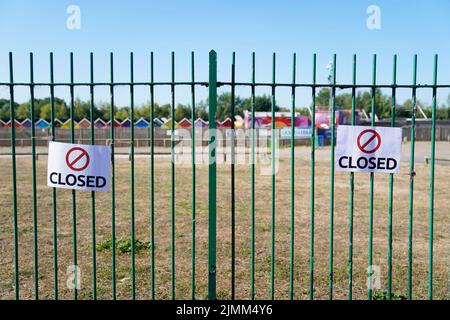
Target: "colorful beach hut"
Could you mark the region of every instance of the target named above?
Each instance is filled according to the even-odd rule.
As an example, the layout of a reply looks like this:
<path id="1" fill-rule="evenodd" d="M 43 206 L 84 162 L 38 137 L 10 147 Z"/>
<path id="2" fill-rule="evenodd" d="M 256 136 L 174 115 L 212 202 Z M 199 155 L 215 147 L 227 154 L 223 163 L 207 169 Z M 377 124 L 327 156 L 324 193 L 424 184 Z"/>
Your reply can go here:
<path id="1" fill-rule="evenodd" d="M 22 124 L 16 119 L 14 120 L 15 124 L 15 128 L 23 128 Z M 6 127 L 10 128 L 11 126 L 11 120 L 9 120 L 9 121 L 5 123 L 5 127 Z"/>
<path id="2" fill-rule="evenodd" d="M 143 117 L 140 118 L 140 119 L 136 121 L 134 125 L 136 126 L 134 127 L 143 128 L 148 128 L 149 126 L 149 122 Z"/>
<path id="3" fill-rule="evenodd" d="M 120 124 L 120 127 L 125 128 L 129 128 L 131 125 L 131 120 L 128 118 L 124 119 Z"/>
<path id="4" fill-rule="evenodd" d="M 45 129 L 49 127 L 51 125 L 44 119 L 40 119 L 35 123 L 35 127 L 39 129 Z"/>
<path id="5" fill-rule="evenodd" d="M 230 118 L 227 118 L 218 124 L 218 128 L 231 128 L 231 126 L 232 122 Z"/>
<path id="6" fill-rule="evenodd" d="M 183 118 L 179 123 L 178 121 L 178 125 L 183 128 L 188 128 L 192 127 L 192 124 L 190 120 L 186 118 Z"/>
<path id="7" fill-rule="evenodd" d="M 78 122 L 76 126 L 78 128 L 86 128 L 84 129 L 90 128 L 91 124 L 89 120 L 85 118 L 84 118 Z"/>
<path id="8" fill-rule="evenodd" d="M 64 123 L 60 119 L 56 118 L 55 117 L 54 122 L 55 127 L 59 127 L 58 128 L 62 127 Z"/>
<path id="9" fill-rule="evenodd" d="M 172 124 L 172 120 L 171 118 L 169 119 L 163 124 L 163 128 L 167 129 L 171 129 Z M 175 120 L 174 124 L 174 128 L 179 128 L 179 126 L 177 122 Z"/>
<path id="10" fill-rule="evenodd" d="M 116 119 L 114 119 L 114 127 L 117 128 L 121 126 L 119 121 Z M 105 125 L 105 127 L 110 127 L 110 121 L 108 121 Z"/>
<path id="11" fill-rule="evenodd" d="M 101 118 L 97 118 L 94 122 L 94 127 L 97 128 L 101 128 L 106 127 L 106 125 L 105 120 L 104 122 Z"/>
<path id="12" fill-rule="evenodd" d="M 72 123 L 71 120 L 72 119 L 70 119 L 66 120 L 62 125 L 61 128 L 65 128 L 66 129 L 71 128 Z M 77 123 L 78 122 L 74 121 L 74 127 L 77 127 Z"/>
<path id="13" fill-rule="evenodd" d="M 207 128 L 208 126 L 208 122 L 207 122 L 201 118 L 199 118 L 195 120 L 194 125 L 197 128 Z"/>
<path id="14" fill-rule="evenodd" d="M 164 122 L 158 118 L 155 118 L 153 122 L 154 122 L 154 127 L 161 128 L 163 126 Z"/>
<path id="15" fill-rule="evenodd" d="M 28 118 L 26 119 L 21 122 L 21 126 L 25 128 L 31 128 L 32 123 L 30 119 Z"/>

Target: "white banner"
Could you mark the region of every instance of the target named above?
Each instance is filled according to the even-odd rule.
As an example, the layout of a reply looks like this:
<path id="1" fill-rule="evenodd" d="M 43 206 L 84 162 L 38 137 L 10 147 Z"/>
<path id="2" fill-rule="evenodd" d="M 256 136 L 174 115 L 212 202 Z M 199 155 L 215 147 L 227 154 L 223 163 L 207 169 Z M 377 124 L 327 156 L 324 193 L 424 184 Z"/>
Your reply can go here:
<path id="1" fill-rule="evenodd" d="M 52 187 L 80 190 L 101 191 L 108 191 L 110 187 L 110 168 L 111 154 L 110 147 L 75 144 L 56 142 L 49 142 L 48 162 L 47 185 Z"/>
<path id="2" fill-rule="evenodd" d="M 294 138 L 297 139 L 309 139 L 311 136 L 311 132 L 312 132 L 310 128 L 306 128 L 296 127 L 294 129 Z M 291 131 L 292 133 L 291 127 L 284 127 L 280 129 L 280 132 L 281 138 L 291 138 Z"/>
<path id="3" fill-rule="evenodd" d="M 402 131 L 402 128 L 380 127 L 354 126 L 348 126 L 340 125 L 337 130 L 336 157 L 336 170 L 348 172 L 371 172 L 396 173 L 400 171 Z"/>

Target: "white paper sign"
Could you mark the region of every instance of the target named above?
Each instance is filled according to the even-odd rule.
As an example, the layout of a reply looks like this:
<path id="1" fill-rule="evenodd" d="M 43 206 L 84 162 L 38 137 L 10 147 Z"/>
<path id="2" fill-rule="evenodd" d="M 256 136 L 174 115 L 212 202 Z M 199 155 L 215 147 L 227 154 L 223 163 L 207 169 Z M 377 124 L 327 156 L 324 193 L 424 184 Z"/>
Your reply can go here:
<path id="1" fill-rule="evenodd" d="M 348 172 L 369 172 L 396 173 L 400 171 L 402 128 L 380 127 L 354 126 L 347 126 L 341 125 L 337 128 L 336 159 L 336 170 Z"/>
<path id="2" fill-rule="evenodd" d="M 102 191 L 108 191 L 110 187 L 110 168 L 111 154 L 110 147 L 75 144 L 55 142 L 49 142 L 47 182 L 48 187 L 53 187 L 79 190 Z"/>

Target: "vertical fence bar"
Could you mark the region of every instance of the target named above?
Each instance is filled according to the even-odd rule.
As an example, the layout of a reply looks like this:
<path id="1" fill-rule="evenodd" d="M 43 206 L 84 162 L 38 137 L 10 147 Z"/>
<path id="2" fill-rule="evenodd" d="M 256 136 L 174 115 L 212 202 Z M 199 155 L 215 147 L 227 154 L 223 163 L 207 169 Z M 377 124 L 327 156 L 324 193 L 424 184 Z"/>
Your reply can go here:
<path id="1" fill-rule="evenodd" d="M 250 244 L 251 248 L 250 259 L 250 299 L 253 300 L 255 296 L 254 287 L 255 269 L 255 149 L 255 120 L 254 122 L 255 114 L 255 54 L 253 51 L 252 56 L 252 75 L 251 98 L 251 128 L 250 132 L 251 164 L 251 171 L 250 173 L 251 177 L 250 206 L 250 231 L 251 235 Z"/>
<path id="2" fill-rule="evenodd" d="M 230 136 L 231 142 L 231 252 L 231 299 L 234 300 L 235 298 L 235 249 L 236 245 L 235 238 L 235 51 L 232 55 L 231 78 L 231 138 Z"/>
<path id="3" fill-rule="evenodd" d="M 96 229 L 95 198 L 95 192 L 91 190 L 91 209 L 92 231 L 92 296 L 93 300 L 97 300 L 97 280 L 96 257 Z M 91 81 L 90 90 L 90 141 L 91 145 L 95 145 L 94 126 L 94 84 L 94 61 L 93 54 L 91 51 L 90 56 L 90 83 Z"/>
<path id="4" fill-rule="evenodd" d="M 291 200 L 290 209 L 290 223 L 291 221 L 290 230 L 290 263 L 289 296 L 292 301 L 294 294 L 294 244 L 295 236 L 294 238 L 295 228 L 295 191 L 294 187 L 295 185 L 294 178 L 295 172 L 294 167 L 295 145 L 294 141 L 295 135 L 295 99 L 296 67 L 296 55 L 294 52 L 293 56 L 292 69 L 292 78 L 291 101 L 291 134 L 290 167 L 290 196 Z"/>
<path id="5" fill-rule="evenodd" d="M 12 52 L 9 52 L 9 56 L 10 92 L 10 114 L 11 136 L 11 149 L 12 171 L 12 212 L 13 216 L 14 240 L 14 283 L 15 299 L 19 300 L 20 296 L 19 279 L 19 244 L 18 238 L 19 234 L 18 229 L 17 198 L 17 190 L 16 163 L 15 140 L 15 117 L 14 94 L 13 60 L 13 56 Z"/>
<path id="6" fill-rule="evenodd" d="M 71 189 L 72 199 L 72 230 L 73 234 L 72 237 L 73 251 L 72 256 L 73 254 L 74 278 L 75 282 L 74 291 L 74 300 L 78 300 L 78 278 L 77 249 L 77 228 L 76 196 L 76 191 Z M 71 137 L 71 143 L 75 143 L 75 135 L 74 126 L 75 117 L 74 115 L 75 111 L 74 92 L 74 79 L 73 56 L 73 51 L 70 54 L 70 117 L 71 125 L 70 123 Z"/>
<path id="7" fill-rule="evenodd" d="M 329 295 L 329 299 L 332 300 L 333 298 L 333 252 L 334 220 L 334 187 L 335 155 L 335 110 L 336 108 L 335 103 L 336 81 L 336 54 L 333 55 L 332 76 L 332 85 L 331 108 L 331 149 L 330 172 L 330 237 L 329 260 L 329 287 L 328 291 Z"/>
<path id="8" fill-rule="evenodd" d="M 271 106 L 271 151 L 272 155 L 271 168 L 271 219 L 271 274 L 270 297 L 271 301 L 274 299 L 275 285 L 274 280 L 275 282 L 275 160 L 276 155 L 275 153 L 276 149 L 275 148 L 276 141 L 275 140 L 275 94 L 276 86 L 275 88 L 276 72 L 276 55 L 277 54 L 273 53 L 272 66 L 272 83 Z"/>
<path id="9" fill-rule="evenodd" d="M 175 140 L 174 134 L 175 122 L 175 62 L 175 55 L 173 51 L 171 54 L 171 81 L 172 79 L 171 88 L 171 296 L 174 301 L 175 297 L 175 156 L 174 152 Z"/>
<path id="10" fill-rule="evenodd" d="M 151 241 L 151 282 L 151 299 L 154 300 L 155 298 L 155 252 L 154 248 L 155 246 L 154 233 L 155 227 L 154 218 L 155 208 L 154 203 L 155 199 L 154 192 L 155 187 L 154 180 L 154 118 L 154 76 L 154 54 L 155 53 L 151 52 L 150 59 L 150 79 L 151 83 L 150 88 L 150 172 L 151 178 L 150 185 L 150 217 L 151 227 L 150 231 Z"/>
<path id="11" fill-rule="evenodd" d="M 132 51 L 130 54 L 130 116 L 131 120 L 130 129 L 130 193 L 131 197 L 130 202 L 130 209 L 131 231 L 131 282 L 132 300 L 135 300 L 136 296 L 135 295 L 135 244 L 135 215 L 134 208 L 135 210 L 134 195 L 134 154 L 134 83 L 134 56 Z"/>
<path id="12" fill-rule="evenodd" d="M 215 121 L 216 117 L 217 99 L 217 53 L 212 49 L 209 54 L 209 171 L 208 169 L 209 181 L 208 185 L 209 201 L 208 238 L 208 300 L 216 300 L 216 189 L 217 185 L 216 176 L 216 137 L 216 125 Z"/>
<path id="13" fill-rule="evenodd" d="M 388 284 L 387 286 L 388 300 L 391 300 L 392 296 L 392 249 L 393 251 L 392 242 L 392 234 L 393 212 L 393 194 L 394 174 L 391 173 L 389 177 L 389 191 L 388 217 Z M 397 62 L 397 55 L 394 55 L 393 62 L 393 83 L 391 97 L 391 127 L 395 127 L 395 114 L 396 110 L 395 106 L 396 102 L 396 84 Z"/>
<path id="14" fill-rule="evenodd" d="M 34 269 L 34 290 L 35 300 L 39 300 L 39 286 L 38 247 L 38 241 L 37 218 L 37 204 L 36 171 L 36 144 L 35 125 L 34 84 L 34 76 L 33 57 L 33 53 L 30 53 L 30 108 L 31 130 L 31 140 L 32 162 L 32 198 L 33 227 Z"/>
<path id="15" fill-rule="evenodd" d="M 410 174 L 409 193 L 408 214 L 409 212 L 408 231 L 408 284 L 407 288 L 408 294 L 407 293 L 408 300 L 412 300 L 412 272 L 413 264 L 412 266 L 413 252 L 412 244 L 413 232 L 413 204 L 414 182 L 415 170 L 414 172 L 415 132 L 415 125 L 416 103 L 416 90 L 417 68 L 417 54 L 415 54 L 413 60 L 413 73 L 412 94 L 411 117 L 410 148 Z"/>
<path id="16" fill-rule="evenodd" d="M 348 299 L 352 301 L 353 291 L 353 231 L 354 209 L 354 174 L 352 171 L 350 174 L 350 195 L 349 204 L 350 208 L 349 219 L 349 242 L 348 265 Z M 351 125 L 354 126 L 355 124 L 356 98 L 356 54 L 354 54 L 353 57 L 352 81 L 353 87 L 352 86 L 351 118 Z"/>
<path id="17" fill-rule="evenodd" d="M 315 199 L 315 146 L 316 131 L 315 124 L 315 114 L 316 92 L 316 56 L 315 52 L 313 56 L 312 67 L 312 80 L 313 84 L 311 89 L 312 91 L 311 100 L 312 98 L 311 109 L 311 135 L 310 146 L 311 144 L 310 153 L 310 218 L 310 268 L 309 291 L 309 296 L 310 300 L 314 300 L 314 213 L 315 205 L 314 207 Z"/>
<path id="18" fill-rule="evenodd" d="M 57 212 L 56 205 L 57 207 L 56 198 L 56 188 L 52 187 L 52 211 L 53 233 L 53 250 L 54 286 L 54 300 L 58 300 L 58 262 L 57 229 Z M 55 112 L 54 89 L 54 73 L 53 58 L 53 54 L 51 51 L 50 56 L 50 108 L 51 116 L 50 114 L 51 128 L 51 141 L 55 141 L 56 137 L 55 120 Z"/>
<path id="19" fill-rule="evenodd" d="M 191 111 L 192 131 L 192 135 L 191 139 L 192 143 L 191 159 L 192 163 L 192 257 L 191 264 L 192 268 L 191 281 L 191 293 L 192 300 L 195 300 L 195 243 L 195 231 L 196 222 L 195 224 L 196 216 L 196 195 L 196 177 L 195 154 L 195 127 L 194 123 L 196 110 L 195 109 L 195 61 L 194 52 L 191 52 L 191 79 L 192 83 L 191 88 L 191 100 L 192 106 Z"/>
<path id="20" fill-rule="evenodd" d="M 373 220 L 374 198 L 374 174 L 372 171 L 370 174 L 370 186 L 369 217 L 369 237 L 368 260 L 368 275 L 369 279 L 368 284 L 368 300 L 372 300 L 372 267 L 373 251 Z M 375 125 L 376 109 L 375 111 L 376 81 L 376 64 L 377 58 L 376 54 L 373 55 L 372 74 L 372 79 L 371 100 L 371 126 L 374 127 Z"/>
<path id="21" fill-rule="evenodd" d="M 437 75 L 438 61 L 438 57 L 437 53 L 434 57 L 433 75 L 433 79 L 432 106 L 432 124 L 431 131 L 430 172 L 430 200 L 429 223 L 429 240 L 428 283 L 428 299 L 431 300 L 433 299 L 433 238 L 434 216 L 434 178 L 435 156 L 435 143 L 436 111 Z"/>
<path id="22" fill-rule="evenodd" d="M 114 65 L 113 54 L 111 51 L 110 56 L 110 130 L 111 152 L 111 226 L 112 248 L 112 296 L 113 300 L 116 300 L 116 250 L 115 221 L 115 159 L 114 155 L 115 151 L 115 118 L 114 113 L 115 109 L 114 104 Z M 153 242 L 152 245 L 153 248 Z"/>

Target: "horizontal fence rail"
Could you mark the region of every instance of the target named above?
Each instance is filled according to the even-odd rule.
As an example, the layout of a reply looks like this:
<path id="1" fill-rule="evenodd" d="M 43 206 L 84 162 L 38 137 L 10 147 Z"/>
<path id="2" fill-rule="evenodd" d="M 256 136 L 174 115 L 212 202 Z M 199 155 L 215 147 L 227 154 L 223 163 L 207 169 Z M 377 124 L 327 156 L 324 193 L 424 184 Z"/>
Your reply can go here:
<path id="1" fill-rule="evenodd" d="M 49 88 L 51 112 L 49 129 L 35 130 L 36 118 L 32 116 L 30 129 L 10 127 L 0 129 L 0 157 L 9 179 L 7 187 L 10 199 L 1 199 L 2 247 L 13 247 L 8 256 L 2 254 L 0 272 L 12 275 L 12 280 L 3 278 L 0 284 L 0 298 L 52 298 L 93 299 L 103 298 L 198 299 L 260 298 L 316 299 L 355 298 L 356 290 L 359 298 L 376 299 L 415 298 L 415 290 L 427 289 L 419 295 L 433 300 L 435 283 L 442 287 L 446 277 L 440 268 L 436 278 L 434 266 L 435 215 L 441 209 L 435 203 L 436 141 L 449 141 L 449 128 L 436 124 L 436 96 L 439 89 L 450 88 L 450 84 L 437 84 L 438 56 L 434 57 L 432 84 L 417 84 L 417 55 L 413 57 L 411 84 L 397 84 L 397 56 L 393 56 L 391 84 L 377 84 L 377 55 L 372 56 L 372 84 L 357 84 L 357 56 L 352 56 L 352 83 L 339 83 L 337 79 L 338 59 L 334 54 L 330 83 L 317 83 L 316 54 L 312 57 L 311 83 L 298 83 L 296 77 L 298 66 L 296 54 L 292 55 L 291 82 L 277 83 L 276 53 L 272 57 L 270 82 L 256 82 L 256 54 L 251 55 L 251 66 L 237 69 L 251 77 L 251 82 L 236 82 L 236 54 L 232 54 L 230 81 L 217 80 L 217 54 L 212 50 L 209 55 L 209 81 L 196 81 L 195 54 L 190 55 L 190 81 L 176 80 L 175 53 L 171 54 L 170 82 L 154 81 L 154 53 L 149 56 L 148 82 L 134 82 L 134 53 L 129 56 L 129 82 L 114 82 L 114 53 L 109 56 L 110 82 L 96 82 L 94 75 L 94 53 L 89 56 L 89 82 L 76 82 L 74 55 L 69 56 L 69 78 L 67 82 L 54 82 L 54 55 L 49 54 L 49 82 L 34 82 L 33 53 L 29 57 L 29 82 L 14 82 L 13 54 L 9 53 L 9 82 L 0 82 L 0 87 L 9 87 L 10 123 L 16 120 L 15 99 L 16 87 L 29 87 L 30 114 L 35 115 L 35 87 Z M 355 125 L 356 89 L 369 89 L 371 97 L 371 114 L 377 114 L 375 90 L 379 88 L 389 90 L 391 98 L 390 127 L 396 126 L 395 111 L 398 88 L 411 90 L 411 121 L 403 128 L 404 142 L 409 141 L 410 154 L 407 172 L 407 186 L 400 196 L 394 193 L 394 186 L 403 178 L 389 174 L 383 199 L 373 173 L 367 176 L 350 173 L 342 179 L 335 172 L 336 89 L 351 89 L 351 125 Z M 65 201 L 66 192 L 51 188 L 51 195 L 46 198 L 39 156 L 46 154 L 47 141 L 54 141 L 111 146 L 111 190 L 105 194 L 70 191 L 70 202 Z M 186 86 L 190 89 L 190 103 L 192 120 L 196 114 L 196 90 L 203 87 L 208 89 L 209 128 L 187 128 L 189 135 L 179 140 L 173 120 L 169 129 L 155 128 L 155 92 L 164 85 L 170 89 L 170 118 L 175 119 L 177 87 Z M 146 86 L 150 103 L 149 128 L 95 128 L 95 92 L 101 86 L 109 88 L 110 100 L 109 121 L 114 124 L 115 90 L 119 85 L 129 87 L 130 118 L 135 119 L 135 87 Z M 311 134 L 301 142 L 295 137 L 293 120 L 290 137 L 278 140 L 275 119 L 277 88 L 290 88 L 290 115 L 294 118 L 297 101 L 304 98 L 297 92 L 299 88 L 311 89 Z M 243 148 L 239 148 L 239 135 L 232 120 L 229 136 L 223 128 L 216 131 L 217 88 L 229 89 L 231 120 L 236 115 L 236 87 L 247 87 L 250 92 L 251 127 L 243 129 Z M 315 117 L 317 91 L 321 88 L 330 88 L 331 131 L 326 148 L 318 151 Z M 414 237 L 416 197 L 429 200 L 426 241 L 427 259 L 415 262 Z M 261 131 L 255 122 L 256 90 L 263 87 L 270 88 L 270 133 L 264 143 L 260 142 Z M 429 154 L 426 161 L 429 172 L 427 197 L 417 193 L 415 148 L 417 141 L 429 141 Z M 55 87 L 69 87 L 70 129 L 55 127 Z M 89 129 L 75 128 L 75 95 L 79 87 L 89 88 Z M 432 115 L 430 124 L 422 125 L 416 119 L 416 96 L 419 89 L 431 89 Z M 375 255 L 379 260 L 380 243 L 384 244 L 387 275 L 385 292 L 373 287 Z M 21 156 L 25 154 L 31 158 L 31 194 L 31 201 L 21 204 L 24 191 Z M 258 181 L 258 172 L 261 168 L 260 148 L 268 150 L 268 180 Z M 187 165 L 177 167 L 178 149 L 183 139 L 188 142 Z M 31 246 L 24 246 L 20 237 L 29 238 L 20 223 L 31 212 Z M 381 241 L 377 229 L 377 215 L 386 215 L 387 223 Z M 279 158 L 288 158 L 287 178 L 278 176 Z M 110 257 L 99 253 L 100 240 L 109 238 Z M 396 242 L 407 252 L 396 271 Z M 52 280 L 48 276 L 40 262 L 51 254 Z M 89 259 L 89 286 L 79 270 L 79 263 L 86 264 Z M 363 194 L 368 209 L 362 221 L 358 194 Z M 407 220 L 402 222 L 402 230 L 396 233 L 396 217 L 405 210 Z M 26 256 L 32 257 L 32 271 L 22 269 L 21 260 Z M 64 270 L 69 260 L 72 268 L 66 275 L 75 286 L 62 288 L 66 282 Z M 47 202 L 51 202 L 48 217 L 52 224 L 42 227 Z M 394 206 L 397 197 L 407 197 L 406 209 Z M 130 248 L 123 249 L 123 239 L 125 229 Z M 179 182 L 187 167 L 190 181 Z M 90 233 L 89 247 L 84 246 L 84 232 Z M 418 278 L 414 268 L 426 270 L 425 276 Z M 249 160 L 243 165 L 237 160 L 243 153 Z M 159 207 L 166 196 L 169 204 L 161 211 Z M 148 283 L 148 290 L 143 293 L 138 283 Z M 120 161 L 120 155 L 129 156 L 125 167 Z M 150 239 L 146 248 L 140 239 L 145 235 Z M 149 252 L 142 265 L 141 249 Z M 160 263 L 161 247 L 168 259 Z M 158 237 L 160 229 L 167 227 L 167 234 Z M 347 196 L 336 195 L 336 189 L 342 189 Z M 448 226 L 448 219 L 440 217 L 439 222 Z M 140 203 L 145 200 L 149 202 L 143 211 Z M 162 169 L 160 163 L 169 162 L 168 168 Z M 142 233 L 142 220 L 149 224 Z M 367 240 L 365 251 L 358 244 Z M 216 161 L 224 153 L 227 161 Z M 104 220 L 106 202 L 109 219 Z M 372 116 L 370 126 L 378 125 Z M 143 154 L 149 157 L 144 160 L 136 157 Z M 284 283 L 283 289 L 277 288 L 277 283 Z M 344 209 L 339 204 L 346 198 Z M 298 200 L 303 193 L 307 200 Z M 327 252 L 322 251 L 325 239 Z M 368 267 L 361 272 L 361 263 Z M 438 237 L 448 239 L 448 233 Z M 176 286 L 183 280 L 182 289 Z M 367 279 L 367 287 L 360 279 Z M 83 280 L 83 289 L 77 284 Z M 441 289 L 438 298 L 444 298 Z"/>

